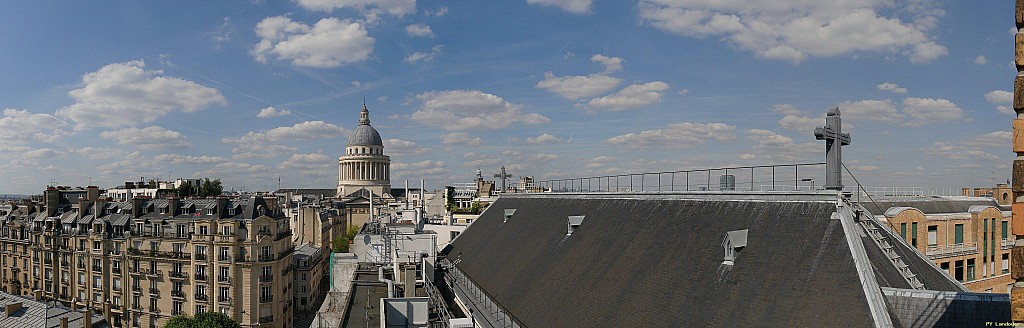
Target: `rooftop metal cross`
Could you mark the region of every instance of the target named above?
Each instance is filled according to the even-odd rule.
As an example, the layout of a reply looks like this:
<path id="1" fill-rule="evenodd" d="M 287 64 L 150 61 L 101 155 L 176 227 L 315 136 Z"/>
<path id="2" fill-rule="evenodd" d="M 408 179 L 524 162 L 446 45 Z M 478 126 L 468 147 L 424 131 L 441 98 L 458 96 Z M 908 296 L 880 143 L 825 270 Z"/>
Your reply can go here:
<path id="1" fill-rule="evenodd" d="M 839 107 L 832 107 L 827 113 L 825 126 L 816 128 L 814 134 L 817 140 L 826 140 L 826 180 L 825 189 L 834 190 L 843 190 L 842 177 L 842 160 L 841 147 L 850 144 L 851 140 L 849 133 L 842 133 L 841 117 Z"/>
<path id="2" fill-rule="evenodd" d="M 501 172 L 498 174 L 494 174 L 495 179 L 496 178 L 500 178 L 501 180 L 501 188 L 502 192 L 506 192 L 506 180 L 507 178 L 511 178 L 512 176 L 511 174 L 507 174 L 505 166 L 501 166 Z"/>

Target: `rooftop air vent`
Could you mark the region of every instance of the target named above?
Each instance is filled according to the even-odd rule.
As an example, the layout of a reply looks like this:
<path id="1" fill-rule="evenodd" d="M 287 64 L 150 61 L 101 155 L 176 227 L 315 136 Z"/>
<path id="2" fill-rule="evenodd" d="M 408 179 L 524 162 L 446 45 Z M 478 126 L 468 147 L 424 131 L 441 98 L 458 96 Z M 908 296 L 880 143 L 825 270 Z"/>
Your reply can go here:
<path id="1" fill-rule="evenodd" d="M 567 235 L 571 235 L 581 224 L 585 217 L 586 216 L 580 215 L 578 216 L 568 216 L 568 230 Z"/>
<path id="2" fill-rule="evenodd" d="M 512 217 L 512 216 L 516 211 L 516 209 L 512 208 L 510 209 L 504 209 L 504 219 L 503 223 L 505 222 Z"/>
<path id="3" fill-rule="evenodd" d="M 728 231 L 722 244 L 724 248 L 725 254 L 723 264 L 728 265 L 733 265 L 734 261 L 738 255 L 738 253 L 744 249 L 747 243 L 747 237 L 748 229 L 740 230 Z"/>

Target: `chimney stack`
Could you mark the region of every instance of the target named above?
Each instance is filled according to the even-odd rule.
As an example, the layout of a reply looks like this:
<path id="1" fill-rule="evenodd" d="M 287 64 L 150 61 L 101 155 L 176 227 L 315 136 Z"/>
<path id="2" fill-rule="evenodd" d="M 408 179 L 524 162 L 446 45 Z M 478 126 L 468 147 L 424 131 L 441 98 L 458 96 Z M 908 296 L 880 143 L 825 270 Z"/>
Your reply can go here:
<path id="1" fill-rule="evenodd" d="M 60 197 L 59 192 L 56 188 L 50 187 L 44 192 L 45 196 L 45 208 L 47 212 L 47 216 L 55 216 L 56 212 L 59 202 Z"/>
<path id="2" fill-rule="evenodd" d="M 69 328 L 68 321 L 68 317 L 65 316 L 60 318 L 60 328 Z"/>
<path id="3" fill-rule="evenodd" d="M 86 196 L 87 200 L 95 201 L 95 200 L 99 199 L 99 188 L 96 186 L 88 186 Z"/>
<path id="4" fill-rule="evenodd" d="M 18 311 L 22 308 L 22 302 L 13 302 L 15 303 L 10 303 L 6 304 L 5 309 L 5 314 L 6 316 L 10 316 L 14 313 Z"/>
<path id="5" fill-rule="evenodd" d="M 177 215 L 178 211 L 178 207 L 179 199 L 176 197 L 168 197 L 168 214 L 169 216 L 173 216 Z"/>
<path id="6" fill-rule="evenodd" d="M 92 314 L 91 310 L 87 309 L 82 309 L 81 312 L 83 316 L 83 327 L 86 328 L 91 328 L 92 326 Z"/>

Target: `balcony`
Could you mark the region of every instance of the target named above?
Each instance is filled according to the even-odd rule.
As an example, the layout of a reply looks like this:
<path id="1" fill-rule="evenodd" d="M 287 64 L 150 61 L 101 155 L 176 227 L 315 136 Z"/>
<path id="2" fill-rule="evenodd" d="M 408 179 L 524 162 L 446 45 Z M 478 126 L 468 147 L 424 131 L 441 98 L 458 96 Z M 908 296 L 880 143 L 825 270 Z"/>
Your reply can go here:
<path id="1" fill-rule="evenodd" d="M 171 292 L 171 296 L 175 298 L 183 298 L 185 297 L 185 293 L 183 291 L 177 290 L 172 290 Z"/>
<path id="2" fill-rule="evenodd" d="M 184 314 L 183 311 L 179 310 L 172 310 L 171 314 L 174 316 L 180 316 Z"/>
<path id="3" fill-rule="evenodd" d="M 207 275 L 200 273 L 196 273 L 195 276 L 195 280 L 198 281 L 205 281 L 208 279 Z"/>
<path id="4" fill-rule="evenodd" d="M 274 256 L 269 254 L 261 254 L 258 259 L 261 262 L 265 262 L 272 261 L 274 260 Z"/>
<path id="5" fill-rule="evenodd" d="M 271 275 L 264 275 L 259 277 L 259 281 L 261 282 L 268 283 L 273 281 L 273 276 Z"/>
<path id="6" fill-rule="evenodd" d="M 214 241 L 217 242 L 236 242 L 237 240 L 237 236 L 232 234 L 233 235 L 215 235 L 214 237 Z"/>
<path id="7" fill-rule="evenodd" d="M 102 266 L 97 265 L 93 265 L 92 268 L 93 271 L 96 272 L 101 272 L 102 270 Z"/>
<path id="8" fill-rule="evenodd" d="M 269 295 L 265 296 L 261 296 L 260 299 L 260 303 L 269 303 L 273 301 L 273 297 L 272 295 Z"/>
<path id="9" fill-rule="evenodd" d="M 156 278 L 162 275 L 162 271 L 158 270 L 146 270 L 145 273 L 148 277 Z"/>
<path id="10" fill-rule="evenodd" d="M 222 254 L 218 257 L 218 261 L 232 262 L 234 260 L 233 256 Z"/>
<path id="11" fill-rule="evenodd" d="M 218 276 L 217 280 L 219 284 L 220 283 L 225 283 L 229 284 L 231 279 L 227 276 Z"/>
<path id="12" fill-rule="evenodd" d="M 80 262 L 77 265 L 78 269 L 85 269 L 86 267 L 84 263 Z"/>
<path id="13" fill-rule="evenodd" d="M 170 255 L 173 258 L 186 259 L 190 259 L 192 254 L 183 252 L 178 251 L 174 252 L 171 252 Z"/>
<path id="14" fill-rule="evenodd" d="M 1005 249 L 1009 249 L 1013 247 L 1015 241 L 1012 239 L 1002 239 L 1001 242 L 1001 248 L 1005 250 Z"/>
<path id="15" fill-rule="evenodd" d="M 224 295 L 220 295 L 218 298 L 218 302 L 222 302 L 226 303 L 231 301 L 231 298 L 228 296 Z"/>
<path id="16" fill-rule="evenodd" d="M 158 313 L 160 312 L 158 307 L 154 306 L 150 306 L 149 309 L 149 311 L 154 313 Z"/>
<path id="17" fill-rule="evenodd" d="M 133 292 L 136 293 L 141 293 L 142 291 L 141 287 L 139 286 L 133 286 L 132 289 Z"/>
<path id="18" fill-rule="evenodd" d="M 64 267 L 69 267 L 69 262 L 67 261 L 61 261 L 61 266 Z"/>
<path id="19" fill-rule="evenodd" d="M 176 271 L 172 271 L 168 274 L 171 279 L 185 279 L 187 278 L 187 274 L 183 272 Z"/>
<path id="20" fill-rule="evenodd" d="M 961 244 L 943 245 L 929 245 L 926 252 L 927 257 L 932 260 L 940 258 L 956 257 L 959 256 L 974 255 L 978 253 L 978 245 L 975 243 L 959 243 Z"/>
<path id="21" fill-rule="evenodd" d="M 208 296 L 205 294 L 196 294 L 195 297 L 196 300 L 199 301 L 204 301 L 204 302 L 208 300 Z"/>
<path id="22" fill-rule="evenodd" d="M 49 265 L 50 265 L 54 262 L 52 261 L 54 260 L 48 258 L 44 259 L 44 264 Z"/>
<path id="23" fill-rule="evenodd" d="M 149 291 L 151 295 L 155 296 L 159 296 L 160 292 L 161 291 L 157 288 L 150 288 Z"/>
<path id="24" fill-rule="evenodd" d="M 133 311 L 134 310 L 140 311 L 144 309 L 143 308 L 140 304 L 134 304 L 132 307 Z"/>
<path id="25" fill-rule="evenodd" d="M 207 260 L 207 255 L 204 253 L 196 253 L 194 259 L 196 260 L 203 261 Z"/>

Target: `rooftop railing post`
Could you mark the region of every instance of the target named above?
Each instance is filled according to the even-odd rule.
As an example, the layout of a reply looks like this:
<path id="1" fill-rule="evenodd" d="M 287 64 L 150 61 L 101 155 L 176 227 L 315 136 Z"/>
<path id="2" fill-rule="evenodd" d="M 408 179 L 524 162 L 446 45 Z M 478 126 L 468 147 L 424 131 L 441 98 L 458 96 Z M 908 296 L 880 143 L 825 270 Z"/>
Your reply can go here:
<path id="1" fill-rule="evenodd" d="M 751 167 L 751 176 L 750 187 L 750 191 L 754 191 L 754 167 Z"/>
<path id="2" fill-rule="evenodd" d="M 690 171 L 686 171 L 686 183 L 685 188 L 686 186 L 686 191 L 689 191 L 689 175 Z"/>
<path id="3" fill-rule="evenodd" d="M 775 183 L 776 182 L 775 175 L 775 165 L 772 165 L 772 191 L 775 191 Z"/>
<path id="4" fill-rule="evenodd" d="M 711 174 L 711 170 L 709 168 L 707 171 L 706 169 L 707 177 L 707 181 L 706 190 L 709 191 L 711 190 L 710 187 Z"/>
<path id="5" fill-rule="evenodd" d="M 640 190 L 642 191 L 646 191 L 645 188 L 644 180 L 646 175 L 646 173 L 641 173 L 641 186 Z"/>
<path id="6" fill-rule="evenodd" d="M 675 172 L 672 172 L 671 174 L 670 191 L 674 191 L 674 184 Z"/>
<path id="7" fill-rule="evenodd" d="M 799 190 L 799 186 L 798 184 L 799 178 L 798 171 L 799 165 L 794 165 L 795 174 L 794 179 L 794 190 Z"/>

